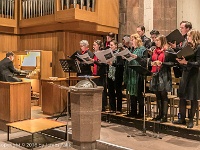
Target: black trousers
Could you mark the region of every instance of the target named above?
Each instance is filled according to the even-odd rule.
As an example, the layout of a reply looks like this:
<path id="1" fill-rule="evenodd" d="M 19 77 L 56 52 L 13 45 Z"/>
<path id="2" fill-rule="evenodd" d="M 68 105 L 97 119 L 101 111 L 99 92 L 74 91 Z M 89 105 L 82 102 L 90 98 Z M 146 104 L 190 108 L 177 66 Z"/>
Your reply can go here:
<path id="1" fill-rule="evenodd" d="M 181 109 L 179 111 L 181 115 L 181 120 L 184 121 L 186 117 L 186 107 L 187 103 L 186 99 L 180 98 L 179 108 Z M 198 106 L 198 104 L 197 100 L 191 100 L 191 108 L 189 116 L 190 121 L 191 120 L 193 120 L 195 114 Z"/>
<path id="2" fill-rule="evenodd" d="M 122 81 L 116 79 L 114 82 L 112 79 L 108 78 L 107 80 L 108 84 L 108 88 L 109 100 L 110 108 L 112 111 L 116 111 L 116 105 L 117 107 L 117 111 L 121 111 L 122 109 Z M 117 99 L 117 106 L 116 103 L 116 97 Z"/>

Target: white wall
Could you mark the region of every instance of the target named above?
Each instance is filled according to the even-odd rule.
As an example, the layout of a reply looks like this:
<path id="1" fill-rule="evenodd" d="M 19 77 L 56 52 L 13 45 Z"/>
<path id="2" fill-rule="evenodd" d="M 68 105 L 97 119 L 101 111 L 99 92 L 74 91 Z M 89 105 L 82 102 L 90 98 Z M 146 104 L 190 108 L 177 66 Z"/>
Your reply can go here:
<path id="1" fill-rule="evenodd" d="M 200 0 L 177 0 L 177 27 L 179 30 L 179 26 L 180 22 L 184 20 L 189 21 L 192 23 L 194 29 L 196 29 L 200 31 L 200 16 L 199 18 L 200 10 Z"/>

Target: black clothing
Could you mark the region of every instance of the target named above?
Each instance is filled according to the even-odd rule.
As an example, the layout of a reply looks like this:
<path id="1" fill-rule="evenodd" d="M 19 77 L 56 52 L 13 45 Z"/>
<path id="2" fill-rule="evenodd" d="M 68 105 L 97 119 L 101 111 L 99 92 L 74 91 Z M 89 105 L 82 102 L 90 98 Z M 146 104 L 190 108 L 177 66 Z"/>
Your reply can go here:
<path id="1" fill-rule="evenodd" d="M 19 71 L 15 69 L 12 61 L 8 58 L 4 58 L 4 59 L 0 61 L 0 81 L 11 82 L 19 82 L 23 81 L 21 79 L 14 76 L 14 73 L 19 74 L 20 74 L 20 71 Z"/>
<path id="2" fill-rule="evenodd" d="M 176 48 L 173 50 L 176 52 L 178 52 L 179 51 L 187 45 L 187 34 L 183 35 L 183 36 L 185 40 L 179 44 L 177 46 L 176 44 Z"/>
<path id="3" fill-rule="evenodd" d="M 112 65 L 116 67 L 115 75 L 115 79 L 114 81 L 110 78 L 109 77 L 107 78 L 108 84 L 108 88 L 109 98 L 110 108 L 112 111 L 116 111 L 116 101 L 115 97 L 117 97 L 117 111 L 121 111 L 122 109 L 122 84 L 123 80 L 124 64 L 125 60 L 124 59 L 123 60 L 121 56 L 117 56 L 115 61 Z"/>
<path id="4" fill-rule="evenodd" d="M 173 67 L 174 74 L 176 78 L 178 78 L 182 76 L 182 71 L 183 71 L 181 66 L 179 65 L 181 64 L 177 64 L 177 65 Z M 177 52 L 184 48 L 187 44 L 187 35 L 186 33 L 183 37 L 185 38 L 185 40 L 179 44 L 175 46 L 177 47 L 173 50 L 176 52 Z"/>
<path id="5" fill-rule="evenodd" d="M 141 38 L 143 43 L 143 46 L 146 48 L 150 48 L 151 44 L 150 46 L 151 42 L 151 39 L 149 38 L 145 35 L 144 34 Z"/>
<path id="6" fill-rule="evenodd" d="M 180 123 L 185 123 L 186 111 L 186 100 L 191 100 L 191 111 L 190 111 L 188 128 L 192 128 L 193 126 L 193 120 L 197 107 L 198 107 L 197 102 L 200 98 L 199 88 L 200 86 L 200 45 L 199 46 L 198 44 L 197 49 L 193 50 L 195 51 L 195 55 L 191 58 L 188 61 L 187 65 L 182 65 L 183 69 L 182 77 L 180 82 L 179 91 L 178 96 L 179 94 L 180 99 L 180 103 L 179 105 L 180 109 L 179 111 L 181 116 L 179 120 L 174 122 L 175 124 Z"/>
<path id="7" fill-rule="evenodd" d="M 180 82 L 179 91 L 179 97 L 184 99 L 191 100 L 199 100 L 200 98 L 199 88 L 200 86 L 200 52 L 200 44 L 195 51 L 195 53 L 194 57 L 190 58 L 188 61 L 187 65 L 182 65 L 183 68 L 183 72 L 182 77 Z"/>

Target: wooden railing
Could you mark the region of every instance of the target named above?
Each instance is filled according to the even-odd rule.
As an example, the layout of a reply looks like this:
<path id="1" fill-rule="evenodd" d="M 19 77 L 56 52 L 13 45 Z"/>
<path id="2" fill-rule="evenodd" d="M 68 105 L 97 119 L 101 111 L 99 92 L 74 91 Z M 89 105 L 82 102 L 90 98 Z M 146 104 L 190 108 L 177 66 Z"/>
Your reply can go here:
<path id="1" fill-rule="evenodd" d="M 106 32 L 112 32 L 117 33 L 118 30 L 119 6 L 118 0 L 109 1 L 110 6 L 108 7 L 111 9 L 107 9 L 108 0 L 0 0 L 0 32 L 13 33 L 19 33 L 25 34 L 35 32 L 39 32 L 59 30 L 67 30 L 96 33 L 98 31 L 99 33 Z M 34 30 L 30 30 L 29 28 L 35 28 Z M 43 27 L 48 25 L 48 28 Z"/>
<path id="2" fill-rule="evenodd" d="M 15 13 L 14 14 L 15 10 L 15 0 L 0 0 L 0 16 L 1 18 L 14 19 Z"/>
<path id="3" fill-rule="evenodd" d="M 94 12 L 95 10 L 95 4 L 96 0 L 60 0 L 60 6 L 61 6 L 60 10 L 63 10 L 73 8 L 77 8 L 77 7 L 81 9 L 84 9 L 85 10 Z"/>
<path id="4" fill-rule="evenodd" d="M 97 0 L 57 0 L 59 1 L 51 0 L 23 0 L 20 2 L 22 2 L 21 6 L 22 12 L 22 19 L 27 19 L 44 16 L 46 15 L 50 15 L 55 14 L 55 5 L 57 2 L 57 6 L 60 6 L 56 8 L 59 9 L 56 11 L 64 10 L 72 8 L 77 8 L 85 10 L 94 12 L 95 10 L 95 1 Z"/>
<path id="5" fill-rule="evenodd" d="M 55 8 L 55 4 L 54 0 L 22 0 L 22 5 L 21 3 L 22 11 L 22 19 L 27 19 L 43 16 L 47 15 L 51 15 L 55 13 L 54 8 Z"/>

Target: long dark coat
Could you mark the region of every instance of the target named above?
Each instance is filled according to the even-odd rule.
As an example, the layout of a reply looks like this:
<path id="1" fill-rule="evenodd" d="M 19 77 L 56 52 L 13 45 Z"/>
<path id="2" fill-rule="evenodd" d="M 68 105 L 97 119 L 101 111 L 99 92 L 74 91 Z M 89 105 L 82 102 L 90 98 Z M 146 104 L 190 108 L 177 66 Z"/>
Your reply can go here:
<path id="1" fill-rule="evenodd" d="M 189 59 L 187 65 L 183 65 L 183 72 L 179 88 L 179 97 L 188 100 L 199 100 L 200 98 L 200 44 L 199 46 L 198 44 L 197 49 L 193 50 L 195 51 L 194 56 Z"/>

